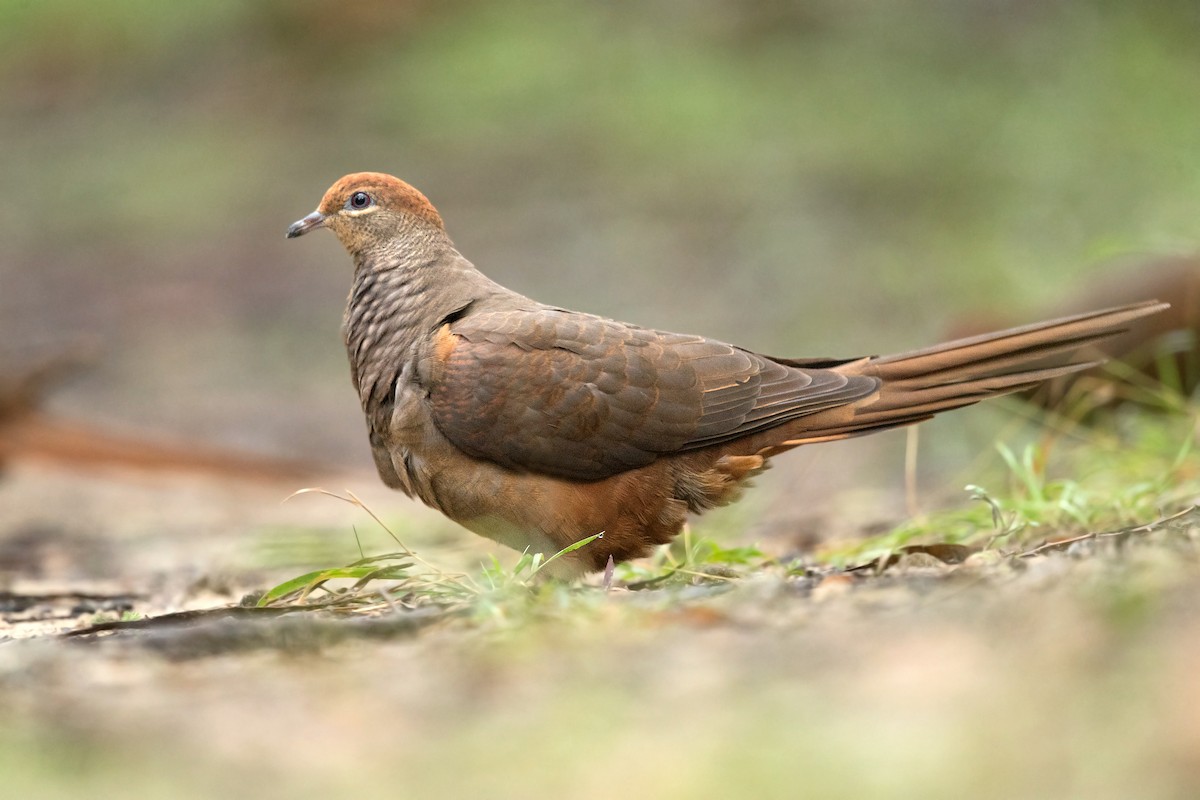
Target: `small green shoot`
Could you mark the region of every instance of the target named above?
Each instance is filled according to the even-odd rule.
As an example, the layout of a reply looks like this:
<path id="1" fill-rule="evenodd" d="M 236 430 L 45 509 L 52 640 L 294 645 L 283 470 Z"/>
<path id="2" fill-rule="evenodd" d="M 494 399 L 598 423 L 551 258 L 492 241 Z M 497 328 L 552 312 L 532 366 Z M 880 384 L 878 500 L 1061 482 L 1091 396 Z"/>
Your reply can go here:
<path id="1" fill-rule="evenodd" d="M 291 495 L 313 493 L 333 498 L 360 508 L 399 545 L 399 551 L 363 558 L 342 566 L 311 571 L 282 582 L 264 593 L 255 605 L 262 608 L 288 606 L 329 610 L 336 613 L 377 613 L 389 610 L 435 606 L 448 611 L 477 611 L 486 607 L 492 616 L 497 605 L 516 595 L 533 591 L 556 561 L 602 538 L 603 532 L 582 539 L 548 557 L 540 553 L 524 553 L 510 570 L 495 561 L 482 568 L 478 581 L 465 574 L 449 573 L 424 560 L 410 548 L 359 498 L 350 491 L 343 496 L 321 489 L 306 489 Z"/>

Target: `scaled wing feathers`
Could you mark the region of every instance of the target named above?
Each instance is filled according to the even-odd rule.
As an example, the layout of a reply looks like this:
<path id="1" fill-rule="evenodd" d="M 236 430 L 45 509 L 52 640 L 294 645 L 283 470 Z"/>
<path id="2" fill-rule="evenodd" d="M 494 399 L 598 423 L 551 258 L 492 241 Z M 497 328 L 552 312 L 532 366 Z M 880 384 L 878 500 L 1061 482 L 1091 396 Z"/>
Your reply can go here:
<path id="1" fill-rule="evenodd" d="M 723 442 L 803 416 L 868 397 L 877 389 L 879 379 L 786 365 L 743 349 L 702 337 L 660 332 L 560 309 L 485 311 L 468 315 L 451 326 L 455 341 L 428 390 L 434 419 L 442 433 L 463 451 L 514 469 L 536 471 L 579 480 L 594 480 L 653 462 L 659 456 Z"/>

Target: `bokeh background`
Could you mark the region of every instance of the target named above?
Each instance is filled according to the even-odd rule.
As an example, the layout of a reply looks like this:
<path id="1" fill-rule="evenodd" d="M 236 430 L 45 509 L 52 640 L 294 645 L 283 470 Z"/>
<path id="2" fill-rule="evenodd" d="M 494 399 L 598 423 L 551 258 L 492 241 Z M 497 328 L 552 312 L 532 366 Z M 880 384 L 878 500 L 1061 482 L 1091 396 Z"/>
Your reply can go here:
<path id="1" fill-rule="evenodd" d="M 276 0 L 191 4 L 4 1 L 0 6 L 0 128 L 4 143 L 0 205 L 0 336 L 6 344 L 98 337 L 104 354 L 91 374 L 61 398 L 74 409 L 271 449 L 298 448 L 363 459 L 337 328 L 350 268 L 331 236 L 285 243 L 283 227 L 312 208 L 336 176 L 362 169 L 394 172 L 423 189 L 439 207 L 459 247 L 491 276 L 539 299 L 669 329 L 694 330 L 784 355 L 848 354 L 917 345 L 938 336 L 948 316 L 981 305 L 1023 318 L 1088 280 L 1089 271 L 1117 256 L 1193 248 L 1200 235 L 1199 7 L 1187 0 L 1148 3 L 993 0 L 616 2 L 607 4 Z"/>
<path id="2" fill-rule="evenodd" d="M 347 171 L 378 170 L 402 175 L 432 197 L 461 250 L 494 279 L 548 302 L 668 329 L 699 332 L 784 356 L 849 356 L 932 343 L 965 314 L 1021 323 L 1047 312 L 1116 260 L 1194 250 L 1200 238 L 1200 7 L 1189 0 L 1153 2 L 974 0 L 617 2 L 608 4 L 279 0 L 193 4 L 0 1 L 0 175 L 0 339 L 8 356 L 86 342 L 96 355 L 89 370 L 50 398 L 51 408 L 78 418 L 272 454 L 304 457 L 362 472 L 355 489 L 376 486 L 338 331 L 351 266 L 331 235 L 284 241 L 285 225 L 312 209 L 329 183 Z M 806 450 L 780 461 L 735 527 L 757 537 L 776 519 L 800 521 L 834 492 L 877 485 L 892 499 L 848 504 L 888 518 L 901 514 L 902 434 Z M 960 467 L 989 449 L 998 424 L 983 410 L 932 424 L 921 467 L 931 491 L 959 492 L 963 476 L 937 473 L 942 451 Z M 389 514 L 418 514 L 403 498 L 384 495 Z"/>

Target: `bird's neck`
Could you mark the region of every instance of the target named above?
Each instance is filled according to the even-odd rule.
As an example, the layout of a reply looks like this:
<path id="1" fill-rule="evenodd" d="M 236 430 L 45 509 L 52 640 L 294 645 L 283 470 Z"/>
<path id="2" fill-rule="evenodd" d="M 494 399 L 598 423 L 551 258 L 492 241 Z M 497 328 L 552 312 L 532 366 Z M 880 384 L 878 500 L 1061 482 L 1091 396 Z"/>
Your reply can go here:
<path id="1" fill-rule="evenodd" d="M 343 324 L 343 335 L 351 365 L 353 378 L 364 408 L 369 411 L 390 405 L 396 383 L 406 367 L 414 370 L 416 355 L 444 320 L 476 301 L 507 291 L 481 274 L 452 247 L 422 251 L 418 254 L 391 253 L 356 256 L 355 278 L 348 299 Z"/>

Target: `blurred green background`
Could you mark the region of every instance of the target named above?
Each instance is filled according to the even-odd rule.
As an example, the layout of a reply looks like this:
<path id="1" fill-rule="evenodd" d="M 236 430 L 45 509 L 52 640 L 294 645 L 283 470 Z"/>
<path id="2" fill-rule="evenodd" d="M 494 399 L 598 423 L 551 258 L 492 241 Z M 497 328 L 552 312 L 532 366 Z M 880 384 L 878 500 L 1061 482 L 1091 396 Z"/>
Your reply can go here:
<path id="1" fill-rule="evenodd" d="M 927 344 L 968 308 L 1025 321 L 1088 280 L 1089 271 L 1122 254 L 1187 251 L 1200 239 L 1200 6 L 1191 0 L 1143 3 L 1053 0 L 725 0 L 582 3 L 269 0 L 195 3 L 2 0 L 0 4 L 0 335 L 7 348 L 88 338 L 102 345 L 98 365 L 54 400 L 67 410 L 269 451 L 314 454 L 355 466 L 369 464 L 337 330 L 350 267 L 332 236 L 284 242 L 285 225 L 312 209 L 327 186 L 345 171 L 376 170 L 400 174 L 430 195 L 463 252 L 494 278 L 542 300 L 668 329 L 702 332 L 769 353 L 793 356 L 851 355 Z"/>

